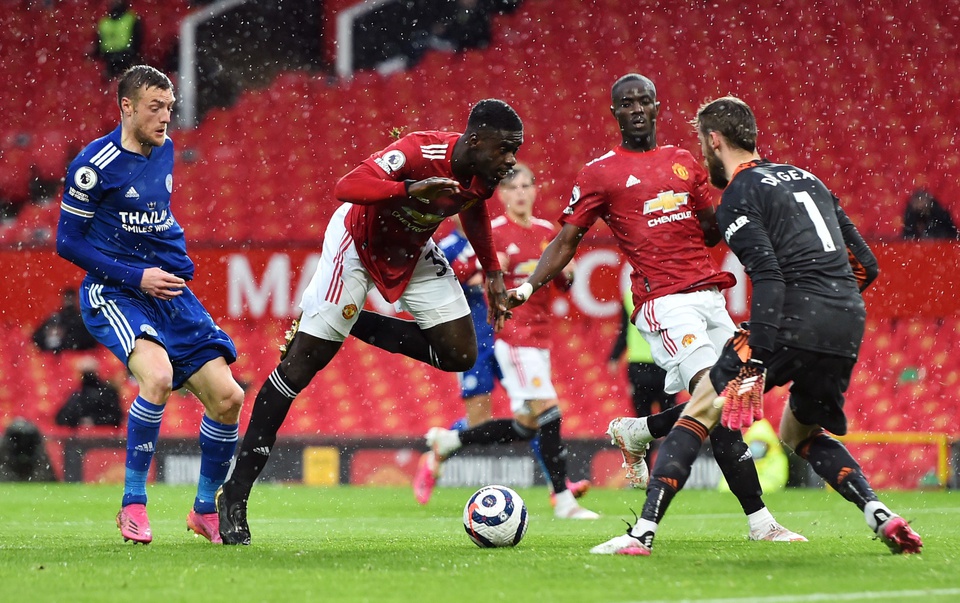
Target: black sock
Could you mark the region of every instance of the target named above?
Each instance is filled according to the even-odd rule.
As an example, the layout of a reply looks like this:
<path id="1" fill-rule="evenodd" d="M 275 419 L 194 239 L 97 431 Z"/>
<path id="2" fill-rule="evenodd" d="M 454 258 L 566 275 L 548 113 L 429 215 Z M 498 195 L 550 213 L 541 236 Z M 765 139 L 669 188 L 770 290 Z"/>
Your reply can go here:
<path id="1" fill-rule="evenodd" d="M 646 499 L 641 516 L 644 519 L 659 523 L 676 493 L 681 489 L 689 477 L 692 466 L 708 434 L 704 425 L 689 417 L 679 419 L 660 447 L 646 495 Z"/>
<path id="2" fill-rule="evenodd" d="M 392 353 L 398 353 L 438 368 L 440 363 L 433 349 L 416 323 L 363 310 L 351 331 L 351 335 L 366 343 Z"/>
<path id="3" fill-rule="evenodd" d="M 250 419 L 243 439 L 232 475 L 223 486 L 230 498 L 247 499 L 254 483 L 267 463 L 272 448 L 276 442 L 278 432 L 299 390 L 292 385 L 278 366 L 270 375 L 260 390 L 255 400 Z"/>
<path id="4" fill-rule="evenodd" d="M 554 492 L 558 493 L 567 490 L 566 481 L 567 476 L 566 461 L 566 450 L 563 445 L 561 434 L 562 417 L 559 407 L 553 407 L 540 414 L 537 418 L 539 428 L 540 452 Z"/>
<path id="5" fill-rule="evenodd" d="M 753 457 L 749 453 L 749 447 L 744 441 L 740 431 L 717 426 L 710 434 L 711 443 L 714 456 L 732 492 L 738 499 L 745 514 L 749 515 L 764 508 L 764 504 L 762 500 L 762 490 Z"/>
<path id="6" fill-rule="evenodd" d="M 471 445 L 504 444 L 516 441 L 523 441 L 532 439 L 537 432 L 517 423 L 514 419 L 494 419 L 460 432 L 460 440 L 463 446 Z"/>
<path id="7" fill-rule="evenodd" d="M 647 418 L 647 426 L 652 436 L 656 439 L 666 436 L 683 413 L 686 403 L 682 403 Z"/>
<path id="8" fill-rule="evenodd" d="M 847 500 L 854 503 L 862 511 L 867 503 L 878 499 L 868 482 L 860 466 L 841 442 L 829 436 L 823 430 L 800 443 L 795 450 L 797 454 L 808 461 L 816 473 L 820 476 Z"/>

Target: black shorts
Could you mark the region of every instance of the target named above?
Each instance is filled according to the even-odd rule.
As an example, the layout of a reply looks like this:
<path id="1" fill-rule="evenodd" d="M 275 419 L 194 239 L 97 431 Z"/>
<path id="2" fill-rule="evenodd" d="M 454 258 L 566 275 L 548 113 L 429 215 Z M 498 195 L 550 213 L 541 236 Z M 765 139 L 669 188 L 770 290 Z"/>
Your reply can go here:
<path id="1" fill-rule="evenodd" d="M 847 422 L 844 410 L 844 393 L 849 385 L 851 374 L 857 359 L 785 347 L 778 348 L 766 363 L 766 390 L 792 382 L 789 401 L 791 411 L 799 422 L 808 425 L 818 425 L 834 434 L 843 435 L 847 433 Z M 730 380 L 737 376 L 742 364 L 730 341 L 724 348 L 717 363 L 710 371 L 711 382 L 721 392 Z"/>

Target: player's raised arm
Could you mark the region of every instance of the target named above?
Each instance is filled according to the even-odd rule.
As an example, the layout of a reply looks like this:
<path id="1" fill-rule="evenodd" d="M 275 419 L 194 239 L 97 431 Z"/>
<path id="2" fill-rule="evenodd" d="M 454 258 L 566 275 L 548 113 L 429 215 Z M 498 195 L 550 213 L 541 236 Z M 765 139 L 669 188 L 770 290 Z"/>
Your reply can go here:
<path id="1" fill-rule="evenodd" d="M 570 224 L 564 224 L 560 232 L 545 249 L 534 271 L 526 282 L 519 287 L 507 292 L 507 308 L 510 309 L 518 306 L 525 302 L 531 295 L 545 284 L 553 280 L 573 259 L 580 242 L 588 229 Z"/>
<path id="2" fill-rule="evenodd" d="M 368 205 L 395 198 L 403 198 L 408 196 L 404 182 L 387 178 L 373 167 L 366 163 L 362 163 L 338 181 L 334 190 L 334 196 L 341 202 L 363 205 Z"/>
<path id="3" fill-rule="evenodd" d="M 456 180 L 448 178 L 438 177 L 432 177 L 417 181 L 409 180 L 405 181 L 408 195 L 423 200 L 432 201 L 441 198 L 450 196 L 461 192 L 462 188 Z"/>

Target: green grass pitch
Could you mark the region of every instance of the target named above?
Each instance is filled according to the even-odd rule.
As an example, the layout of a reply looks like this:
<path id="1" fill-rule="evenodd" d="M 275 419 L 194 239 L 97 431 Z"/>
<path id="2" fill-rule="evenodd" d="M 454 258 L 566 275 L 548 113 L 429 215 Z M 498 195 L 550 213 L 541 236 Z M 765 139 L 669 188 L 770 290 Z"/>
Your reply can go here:
<path id="1" fill-rule="evenodd" d="M 439 488 L 429 506 L 417 506 L 409 489 L 264 485 L 255 487 L 249 510 L 254 545 L 247 547 L 217 547 L 187 532 L 184 519 L 194 496 L 191 488 L 154 485 L 149 488 L 154 543 L 148 546 L 123 543 L 114 522 L 120 496 L 119 486 L 67 484 L 4 484 L 0 486 L 0 601 L 247 602 L 347 601 L 352 602 L 573 602 L 740 601 L 760 603 L 797 603 L 817 601 L 960 601 L 960 493 L 936 491 L 882 493 L 882 498 L 913 523 L 926 544 L 921 555 L 895 556 L 871 536 L 858 510 L 831 491 L 805 489 L 767 495 L 767 503 L 781 523 L 808 536 L 810 543 L 758 543 L 746 541 L 746 521 L 732 495 L 700 491 L 682 491 L 662 524 L 652 557 L 591 556 L 588 548 L 622 532 L 625 520 L 642 506 L 641 492 L 593 489 L 583 503 L 604 515 L 599 521 L 555 521 L 544 488 L 519 490 L 532 514 L 526 537 L 516 549 L 481 550 L 470 542 L 461 525 L 462 507 L 473 490 Z"/>

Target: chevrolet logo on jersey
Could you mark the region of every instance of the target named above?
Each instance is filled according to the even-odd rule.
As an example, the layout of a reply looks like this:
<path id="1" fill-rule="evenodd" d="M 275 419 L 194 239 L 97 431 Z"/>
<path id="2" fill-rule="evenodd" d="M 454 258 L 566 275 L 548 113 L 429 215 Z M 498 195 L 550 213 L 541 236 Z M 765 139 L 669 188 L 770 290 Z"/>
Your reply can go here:
<path id="1" fill-rule="evenodd" d="M 659 194 L 656 198 L 648 200 L 644 202 L 644 214 L 650 214 L 658 211 L 667 212 L 677 211 L 682 206 L 687 205 L 688 201 L 689 193 L 681 193 L 677 194 L 672 191 L 667 191 Z"/>
<path id="2" fill-rule="evenodd" d="M 536 258 L 519 264 L 513 271 L 515 275 L 520 276 L 528 276 L 532 275 L 540 258 Z"/>
<path id="3" fill-rule="evenodd" d="M 397 218 L 408 228 L 416 232 L 422 232 L 434 228 L 436 224 L 442 221 L 447 216 L 427 213 L 421 213 L 412 208 L 405 206 L 401 208 L 406 216 L 395 210 L 392 215 Z"/>

